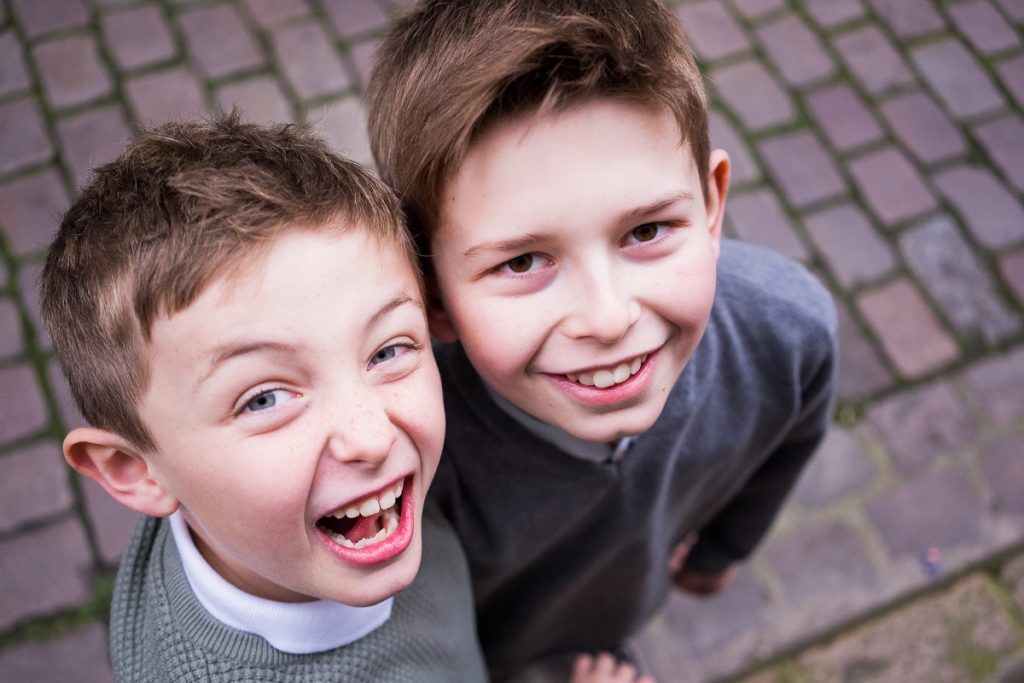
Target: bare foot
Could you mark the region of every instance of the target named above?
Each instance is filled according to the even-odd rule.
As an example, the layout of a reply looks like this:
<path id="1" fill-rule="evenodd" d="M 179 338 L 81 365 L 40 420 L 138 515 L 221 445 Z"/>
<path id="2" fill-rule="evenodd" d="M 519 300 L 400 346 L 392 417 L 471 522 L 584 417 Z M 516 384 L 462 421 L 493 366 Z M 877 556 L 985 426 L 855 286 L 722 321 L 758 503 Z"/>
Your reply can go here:
<path id="1" fill-rule="evenodd" d="M 655 683 L 653 677 L 646 675 L 638 676 L 635 667 L 627 662 L 618 662 L 611 654 L 603 652 L 595 656 L 583 654 L 576 658 L 573 668 L 570 683 Z"/>

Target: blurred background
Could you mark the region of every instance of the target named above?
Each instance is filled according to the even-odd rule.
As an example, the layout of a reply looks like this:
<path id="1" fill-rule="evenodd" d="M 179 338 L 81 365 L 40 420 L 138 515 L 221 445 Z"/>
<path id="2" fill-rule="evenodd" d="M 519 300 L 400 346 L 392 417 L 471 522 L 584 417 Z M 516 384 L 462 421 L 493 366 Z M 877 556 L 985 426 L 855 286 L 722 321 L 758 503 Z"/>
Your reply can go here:
<path id="1" fill-rule="evenodd" d="M 833 292 L 840 311 L 841 382 L 835 427 L 767 541 L 724 595 L 704 601 L 674 596 L 639 639 L 639 651 L 662 683 L 741 680 L 747 683 L 1024 682 L 1024 72 L 1024 0 L 682 0 L 673 4 L 705 69 L 713 102 L 712 139 L 733 155 L 733 187 L 727 210 L 729 235 L 776 249 L 807 264 Z M 105 621 L 114 570 L 135 519 L 94 485 L 73 475 L 60 456 L 61 435 L 81 422 L 38 322 L 37 277 L 59 219 L 93 166 L 115 157 L 135 125 L 239 107 L 250 121 L 311 121 L 336 148 L 370 165 L 362 95 L 379 37 L 403 2 L 393 0 L 0 0 L 0 681 L 110 681 Z"/>

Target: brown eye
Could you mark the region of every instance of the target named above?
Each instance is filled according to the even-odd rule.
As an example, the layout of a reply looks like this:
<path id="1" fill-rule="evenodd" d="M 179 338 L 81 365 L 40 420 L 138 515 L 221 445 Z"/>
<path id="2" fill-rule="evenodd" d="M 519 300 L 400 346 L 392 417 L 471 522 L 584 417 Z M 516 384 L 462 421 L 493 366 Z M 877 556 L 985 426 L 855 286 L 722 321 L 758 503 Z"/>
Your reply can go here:
<path id="1" fill-rule="evenodd" d="M 658 233 L 658 224 L 650 223 L 639 226 L 631 231 L 632 236 L 639 242 L 647 242 L 655 238 Z"/>
<path id="2" fill-rule="evenodd" d="M 531 254 L 523 254 L 507 261 L 505 265 L 514 273 L 525 273 L 530 271 L 534 263 L 534 256 Z"/>

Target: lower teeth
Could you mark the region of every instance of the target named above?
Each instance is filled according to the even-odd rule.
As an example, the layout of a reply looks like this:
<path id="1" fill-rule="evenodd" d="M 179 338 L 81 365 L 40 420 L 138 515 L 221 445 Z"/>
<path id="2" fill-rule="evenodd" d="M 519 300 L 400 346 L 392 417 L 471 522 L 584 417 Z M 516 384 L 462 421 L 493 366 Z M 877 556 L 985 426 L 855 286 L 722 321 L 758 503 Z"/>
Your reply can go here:
<path id="1" fill-rule="evenodd" d="M 384 525 L 374 536 L 370 537 L 364 538 L 356 542 L 351 541 L 343 535 L 332 533 L 328 535 L 338 544 L 348 548 L 359 549 L 382 541 L 394 533 L 398 526 L 398 515 L 395 513 L 387 514 L 383 517 Z"/>

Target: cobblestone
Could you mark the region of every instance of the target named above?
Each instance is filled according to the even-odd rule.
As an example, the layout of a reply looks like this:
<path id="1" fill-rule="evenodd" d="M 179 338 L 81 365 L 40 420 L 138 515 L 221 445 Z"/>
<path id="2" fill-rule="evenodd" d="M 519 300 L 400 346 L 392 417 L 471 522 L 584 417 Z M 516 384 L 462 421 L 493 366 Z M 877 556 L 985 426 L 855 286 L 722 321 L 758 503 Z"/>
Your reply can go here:
<path id="1" fill-rule="evenodd" d="M 1018 105 L 1024 108 L 1024 56 L 1016 56 L 996 63 L 996 67 L 999 77 L 1007 89 L 1017 101 Z"/>
<path id="2" fill-rule="evenodd" d="M 876 352 L 857 325 L 845 304 L 837 301 L 839 351 L 839 380 L 838 395 L 840 400 L 847 400 L 867 395 L 884 389 L 892 383 L 892 378 Z"/>
<path id="3" fill-rule="evenodd" d="M 892 271 L 897 266 L 891 247 L 879 235 L 862 212 L 853 204 L 845 203 L 839 206 L 827 209 L 805 218 L 804 222 L 811 239 L 824 256 L 830 268 L 844 288 L 850 288 L 879 279 Z"/>
<path id="4" fill-rule="evenodd" d="M 750 192 L 733 195 L 729 200 L 728 208 L 729 219 L 738 236 L 745 241 L 766 246 L 796 260 L 806 260 L 808 256 L 807 250 L 799 239 L 789 219 L 785 214 L 778 200 L 772 191 L 767 189 L 761 189 Z"/>
<path id="5" fill-rule="evenodd" d="M 60 217 L 69 205 L 69 200 L 59 175 L 52 167 L 41 172 L 19 178 L 0 185 L 0 225 L 10 247 L 15 254 L 24 255 L 36 252 L 48 246 L 56 233 Z"/>
<path id="6" fill-rule="evenodd" d="M 834 45 L 849 69 L 866 90 L 876 95 L 895 87 L 908 85 L 914 82 L 914 76 L 900 55 L 886 37 L 876 26 L 870 25 L 835 37 Z"/>
<path id="7" fill-rule="evenodd" d="M 1022 608 L 1024 608 L 1024 555 L 1017 557 L 1006 564 L 1001 573 L 1001 579 L 1009 585 L 1018 604 Z"/>
<path id="8" fill-rule="evenodd" d="M 88 102 L 111 92 L 113 83 L 100 61 L 94 40 L 88 36 L 73 36 L 40 44 L 33 50 L 33 56 L 41 77 L 48 101 L 57 109 Z"/>
<path id="9" fill-rule="evenodd" d="M 60 369 L 56 360 L 52 360 L 47 367 L 47 373 L 50 384 L 58 403 L 58 410 L 65 432 L 78 427 L 86 426 L 86 422 L 80 414 L 72 396 L 69 386 Z"/>
<path id="10" fill-rule="evenodd" d="M 828 28 L 862 17 L 865 12 L 865 5 L 858 0 L 800 0 L 815 22 L 824 27 Z"/>
<path id="11" fill-rule="evenodd" d="M 917 37 L 925 34 L 939 32 L 946 28 L 945 22 L 937 11 L 928 0 L 870 0 L 872 6 L 878 16 L 884 20 L 898 37 L 905 38 Z"/>
<path id="12" fill-rule="evenodd" d="M 876 119 L 853 89 L 848 84 L 839 84 L 824 88 L 809 94 L 807 100 L 809 112 L 817 124 L 825 133 L 831 145 L 840 151 L 847 151 L 863 145 L 877 141 L 883 137 L 883 132 Z"/>
<path id="13" fill-rule="evenodd" d="M 680 6 L 676 12 L 684 27 L 698 57 L 705 61 L 711 61 L 749 50 L 751 45 L 747 34 L 732 16 L 724 4 L 713 0 L 704 1 Z"/>
<path id="14" fill-rule="evenodd" d="M 1005 424 L 1024 416 L 1024 349 L 1018 349 L 975 365 L 965 375 L 969 385 L 981 406 L 986 419 L 996 424 Z"/>
<path id="15" fill-rule="evenodd" d="M 733 3 L 740 12 L 748 19 L 756 19 L 781 8 L 785 5 L 785 0 L 733 0 Z"/>
<path id="16" fill-rule="evenodd" d="M 66 468 L 59 443 L 47 441 L 28 446 L 6 455 L 0 456 L 0 531 L 7 532 L 27 522 L 42 519 L 65 511 L 71 506 L 72 498 L 68 487 Z"/>
<path id="17" fill-rule="evenodd" d="M 988 169 L 978 166 L 960 165 L 940 172 L 934 176 L 935 185 L 964 220 L 974 238 L 983 245 L 990 248 L 998 248 L 1024 239 L 1024 209 L 1019 202 Z"/>
<path id="18" fill-rule="evenodd" d="M 20 290 L 21 299 L 24 304 L 36 331 L 36 346 L 42 350 L 47 350 L 50 346 L 49 338 L 41 325 L 40 310 L 40 296 L 38 284 L 43 268 L 43 262 L 31 262 L 21 264 L 18 273 L 18 283 Z"/>
<path id="19" fill-rule="evenodd" d="M 23 59 L 21 49 L 13 30 L 9 29 L 0 33 L 0 95 L 24 89 L 29 86 L 30 80 Z"/>
<path id="20" fill-rule="evenodd" d="M 1001 513 L 1018 515 L 1024 514 L 1024 460 L 1021 456 L 1024 451 L 1024 433 L 1018 432 L 1006 435 L 986 447 L 981 463 L 982 469 L 995 497 L 995 509 Z"/>
<path id="21" fill-rule="evenodd" d="M 885 224 L 891 226 L 937 208 L 937 202 L 918 172 L 906 157 L 894 147 L 887 147 L 849 162 L 849 170 L 862 195 L 877 217 Z"/>
<path id="22" fill-rule="evenodd" d="M 82 0 L 12 0 L 13 9 L 24 31 L 29 38 L 35 38 L 54 31 L 86 25 L 88 18 L 88 11 Z"/>
<path id="23" fill-rule="evenodd" d="M 306 16 L 311 12 L 307 0 L 245 0 L 249 12 L 257 23 L 266 28 L 271 27 L 296 18 Z"/>
<path id="24" fill-rule="evenodd" d="M 845 194 L 846 186 L 834 164 L 817 137 L 810 132 L 799 131 L 792 133 L 785 133 L 765 140 L 759 144 L 758 149 L 769 173 L 777 185 L 781 187 L 790 201 L 796 206 L 802 208 L 823 200 L 834 198 Z"/>
<path id="25" fill-rule="evenodd" d="M 262 123 L 295 122 L 288 99 L 274 78 L 267 76 L 260 76 L 248 80 L 231 83 L 220 88 L 217 93 L 217 98 L 222 110 L 226 112 L 237 106 L 245 115 L 246 120 Z"/>
<path id="26" fill-rule="evenodd" d="M 721 112 L 713 110 L 709 117 L 710 136 L 712 148 L 721 148 L 726 150 L 730 157 L 730 184 L 734 186 L 757 181 L 761 178 L 761 172 L 749 149 L 730 122 Z"/>
<path id="27" fill-rule="evenodd" d="M 161 11 L 156 6 L 143 6 L 102 14 L 102 25 L 107 44 L 118 66 L 123 70 L 129 70 L 170 59 L 176 55 L 177 49 Z"/>
<path id="28" fill-rule="evenodd" d="M 118 503 L 97 483 L 85 477 L 79 477 L 84 495 L 85 509 L 94 530 L 103 562 L 110 566 L 116 566 L 131 537 L 135 525 L 139 518 L 140 514 Z"/>
<path id="29" fill-rule="evenodd" d="M 3 296 L 0 300 L 0 359 L 10 358 L 21 354 L 24 349 L 22 326 L 18 310 L 13 301 Z"/>
<path id="30" fill-rule="evenodd" d="M 346 98 L 326 105 L 317 111 L 316 122 L 321 133 L 332 147 L 354 160 L 368 166 L 372 165 L 373 160 L 366 129 L 366 112 L 361 100 L 354 98 Z"/>
<path id="31" fill-rule="evenodd" d="M 875 468 L 871 460 L 858 441 L 855 433 L 851 429 L 835 426 L 827 434 L 823 443 L 802 474 L 793 493 L 794 500 L 803 507 L 811 508 L 824 507 L 856 492 L 871 482 L 875 475 Z"/>
<path id="32" fill-rule="evenodd" d="M 126 81 L 125 89 L 137 120 L 150 125 L 172 119 L 201 115 L 206 112 L 204 97 L 197 79 L 184 67 L 175 67 L 170 69 L 137 76 Z"/>
<path id="33" fill-rule="evenodd" d="M 364 91 L 368 83 L 375 62 L 376 52 L 380 44 L 380 40 L 366 40 L 355 45 L 350 48 L 350 55 L 355 66 L 360 83 Z"/>
<path id="34" fill-rule="evenodd" d="M 858 306 L 899 373 L 905 377 L 915 377 L 937 369 L 957 358 L 958 352 L 956 344 L 940 326 L 922 298 L 908 281 L 902 279 L 861 295 L 858 300 Z"/>
<path id="35" fill-rule="evenodd" d="M 337 56 L 320 27 L 312 22 L 279 29 L 273 33 L 273 42 L 276 55 L 280 65 L 299 98 L 306 99 L 338 91 L 349 87 L 351 83 Z"/>
<path id="36" fill-rule="evenodd" d="M 968 119 L 997 110 L 1005 105 L 991 78 L 981 67 L 978 62 L 962 44 L 951 38 L 923 45 L 911 51 L 911 58 L 925 79 L 952 115 L 960 119 Z"/>
<path id="37" fill-rule="evenodd" d="M 756 28 L 756 35 L 763 49 L 779 69 L 788 84 L 799 87 L 806 87 L 835 73 L 835 65 L 817 37 L 807 25 L 796 14 L 788 14 Z"/>
<path id="38" fill-rule="evenodd" d="M 220 4 L 208 8 L 204 7 L 181 15 L 179 23 L 185 35 L 190 50 L 203 73 L 211 78 L 223 77 L 242 70 L 255 68 L 263 65 L 263 56 L 237 11 L 232 5 Z"/>
<path id="39" fill-rule="evenodd" d="M 796 109 L 791 98 L 779 85 L 764 66 L 755 61 L 746 61 L 713 70 L 711 81 L 722 98 L 746 128 L 753 130 L 762 129 L 791 121 L 796 116 Z"/>
<path id="40" fill-rule="evenodd" d="M 109 662 L 106 630 L 98 622 L 87 627 L 65 634 L 55 640 L 24 643 L 5 650 L 0 654 L 0 680 L 11 681 L 34 681 L 41 683 L 72 681 L 79 683 L 113 683 L 113 675 Z"/>
<path id="41" fill-rule="evenodd" d="M 389 20 L 388 14 L 383 10 L 378 0 L 321 0 L 324 8 L 338 33 L 345 37 L 383 29 L 387 24 Z"/>
<path id="42" fill-rule="evenodd" d="M 5 131 L 5 135 L 0 136 L 0 173 L 12 171 L 31 164 L 43 161 L 49 158 L 53 151 L 37 107 L 30 99 L 20 99 L 0 104 L 0 130 Z"/>
<path id="43" fill-rule="evenodd" d="M 926 93 L 918 91 L 897 96 L 881 103 L 880 110 L 891 128 L 902 143 L 923 163 L 928 164 L 964 155 L 967 151 L 967 146 L 961 133 L 937 104 Z"/>
<path id="44" fill-rule="evenodd" d="M 0 368 L 0 395 L 7 397 L 18 397 L 17 401 L 7 403 L 0 416 L 0 444 L 24 437 L 37 431 L 46 426 L 48 419 L 47 409 L 37 384 L 34 372 L 27 363 Z"/>
<path id="45" fill-rule="evenodd" d="M 998 4 L 1003 8 L 1004 12 L 1016 22 L 1024 22 L 1024 0 L 997 0 Z"/>
<path id="46" fill-rule="evenodd" d="M 1024 192 L 1024 123 L 1017 115 L 1011 114 L 976 127 L 975 134 L 981 144 L 985 149 L 989 157 L 1017 190 Z"/>
<path id="47" fill-rule="evenodd" d="M 950 5 L 948 11 L 958 29 L 980 53 L 991 54 L 1016 47 L 1021 44 L 1020 38 L 988 0 L 972 0 L 968 2 Z"/>
<path id="48" fill-rule="evenodd" d="M 1009 285 L 1011 289 L 1015 294 L 1018 301 L 1024 304 L 1024 250 L 1001 256 L 1000 263 L 1000 271 L 1004 279 Z"/>
<path id="49" fill-rule="evenodd" d="M 130 137 L 131 130 L 120 107 L 115 104 L 85 111 L 58 122 L 58 131 L 62 146 L 64 161 L 70 169 L 76 186 L 81 186 L 89 176 L 93 168 L 114 159 L 122 150 Z"/>

